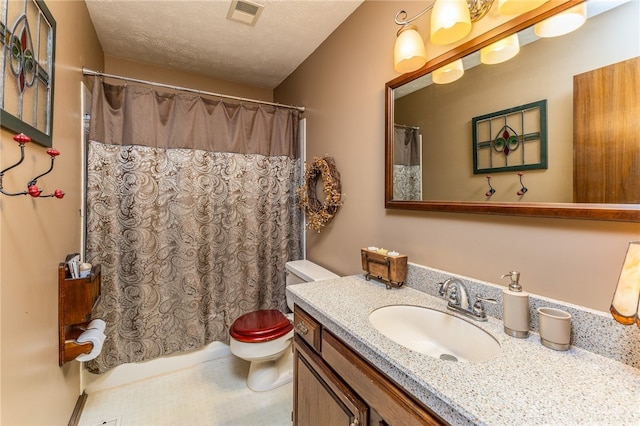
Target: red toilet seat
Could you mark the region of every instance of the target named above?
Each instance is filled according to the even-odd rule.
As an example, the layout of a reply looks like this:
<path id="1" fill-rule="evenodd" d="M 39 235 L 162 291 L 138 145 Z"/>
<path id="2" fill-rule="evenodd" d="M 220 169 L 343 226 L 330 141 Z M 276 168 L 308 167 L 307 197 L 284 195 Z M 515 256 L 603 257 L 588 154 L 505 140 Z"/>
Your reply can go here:
<path id="1" fill-rule="evenodd" d="M 230 329 L 230 335 L 236 340 L 242 342 L 255 343 L 268 341 L 276 339 L 285 335 L 293 329 L 291 322 L 278 310 L 258 310 L 241 316 L 235 321 Z"/>

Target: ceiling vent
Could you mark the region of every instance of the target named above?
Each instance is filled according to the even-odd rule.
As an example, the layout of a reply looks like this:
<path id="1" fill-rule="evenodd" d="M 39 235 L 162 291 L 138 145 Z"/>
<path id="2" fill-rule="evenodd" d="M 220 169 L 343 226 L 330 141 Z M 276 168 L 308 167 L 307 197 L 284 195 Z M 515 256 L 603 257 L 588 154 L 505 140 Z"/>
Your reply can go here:
<path id="1" fill-rule="evenodd" d="M 255 24 L 263 10 L 264 6 L 257 3 L 246 0 L 233 0 L 231 4 L 227 15 L 227 19 L 236 21 L 253 26 Z"/>

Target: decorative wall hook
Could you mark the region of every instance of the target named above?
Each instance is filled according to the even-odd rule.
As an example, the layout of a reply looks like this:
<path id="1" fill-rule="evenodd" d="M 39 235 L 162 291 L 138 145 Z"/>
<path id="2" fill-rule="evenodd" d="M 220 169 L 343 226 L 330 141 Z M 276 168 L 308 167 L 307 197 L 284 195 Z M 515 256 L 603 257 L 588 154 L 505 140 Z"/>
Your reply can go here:
<path id="1" fill-rule="evenodd" d="M 520 181 L 521 188 L 517 193 L 518 196 L 521 196 L 525 194 L 528 190 L 524 185 L 522 181 L 523 172 L 518 172 L 518 174 Z"/>
<path id="2" fill-rule="evenodd" d="M 50 197 L 54 197 L 60 199 L 64 197 L 64 192 L 57 188 L 53 193 L 45 195 L 41 195 L 42 191 L 36 184 L 38 179 L 44 176 L 52 171 L 54 166 L 54 160 L 61 153 L 57 150 L 53 149 L 48 149 L 47 152 L 51 159 L 51 164 L 49 169 L 45 172 L 31 179 L 27 184 L 27 190 L 22 192 L 12 193 L 5 191 L 3 187 L 3 178 L 5 173 L 21 164 L 24 159 L 24 146 L 32 140 L 29 137 L 21 133 L 14 136 L 13 139 L 19 144 L 21 155 L 19 161 L 1 171 L 0 172 L 0 193 L 10 196 L 25 195 L 30 195 L 33 197 L 39 197 L 43 198 Z"/>
<path id="3" fill-rule="evenodd" d="M 490 197 L 497 191 L 492 187 L 491 182 L 491 175 L 487 175 L 486 177 L 490 189 L 484 194 L 488 197 Z"/>

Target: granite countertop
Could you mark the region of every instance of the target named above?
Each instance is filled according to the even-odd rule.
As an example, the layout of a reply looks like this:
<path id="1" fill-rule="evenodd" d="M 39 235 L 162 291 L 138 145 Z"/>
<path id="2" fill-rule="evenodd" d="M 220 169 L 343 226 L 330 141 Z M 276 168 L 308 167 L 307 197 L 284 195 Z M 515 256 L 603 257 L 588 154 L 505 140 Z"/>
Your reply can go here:
<path id="1" fill-rule="evenodd" d="M 375 281 L 366 281 L 363 276 L 351 276 L 291 286 L 286 289 L 295 302 L 356 351 L 451 424 L 498 425 L 623 425 L 640 424 L 640 370 L 619 362 L 576 347 L 564 352 L 555 351 L 540 345 L 539 334 L 533 333 L 526 339 L 512 338 L 503 332 L 502 322 L 490 317 L 487 322 L 471 321 L 492 335 L 502 346 L 497 356 L 487 361 L 471 363 L 447 361 L 418 353 L 397 344 L 374 329 L 368 319 L 369 313 L 382 306 L 404 304 L 428 307 L 446 311 L 446 301 L 407 287 L 387 290 L 384 285 Z"/>

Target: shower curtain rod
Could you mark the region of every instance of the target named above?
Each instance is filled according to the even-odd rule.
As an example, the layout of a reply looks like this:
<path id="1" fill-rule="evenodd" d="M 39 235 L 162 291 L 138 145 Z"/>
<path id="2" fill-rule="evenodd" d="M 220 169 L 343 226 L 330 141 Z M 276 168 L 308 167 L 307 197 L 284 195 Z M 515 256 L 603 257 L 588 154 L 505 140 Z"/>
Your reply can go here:
<path id="1" fill-rule="evenodd" d="M 400 124 L 394 123 L 394 126 L 402 128 L 417 130 L 421 129 L 420 128 L 419 126 L 413 126 Z"/>
<path id="2" fill-rule="evenodd" d="M 171 89 L 189 92 L 216 97 L 260 104 L 292 109 L 295 109 L 301 112 L 305 112 L 305 107 L 295 106 L 276 103 L 239 97 L 194 89 L 144 80 L 125 77 L 91 70 L 83 67 L 83 75 L 106 77 L 116 79 L 143 84 L 161 87 Z"/>

